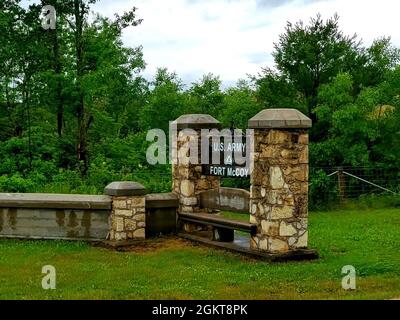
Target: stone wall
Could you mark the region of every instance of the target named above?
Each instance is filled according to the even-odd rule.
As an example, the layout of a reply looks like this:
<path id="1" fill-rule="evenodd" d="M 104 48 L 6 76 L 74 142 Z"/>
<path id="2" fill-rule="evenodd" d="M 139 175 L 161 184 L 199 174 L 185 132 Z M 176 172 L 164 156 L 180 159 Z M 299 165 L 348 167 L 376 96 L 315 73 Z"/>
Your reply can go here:
<path id="1" fill-rule="evenodd" d="M 102 240 L 106 239 L 109 229 L 109 219 L 111 208 L 111 198 L 106 196 L 61 195 L 53 194 L 0 194 L 0 238 L 55 239 L 80 240 Z"/>

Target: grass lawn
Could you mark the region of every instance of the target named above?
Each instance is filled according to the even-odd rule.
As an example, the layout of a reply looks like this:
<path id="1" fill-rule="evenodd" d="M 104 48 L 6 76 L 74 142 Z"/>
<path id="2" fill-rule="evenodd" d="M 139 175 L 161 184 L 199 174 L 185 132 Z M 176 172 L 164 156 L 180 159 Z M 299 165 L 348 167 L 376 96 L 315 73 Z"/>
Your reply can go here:
<path id="1" fill-rule="evenodd" d="M 0 240 L 0 299 L 7 299 L 338 299 L 388 299 L 400 296 L 400 209 L 375 209 L 371 210 L 350 210 L 310 214 L 309 240 L 311 248 L 317 248 L 321 259 L 312 262 L 268 263 L 248 259 L 242 256 L 193 244 L 176 238 L 155 241 L 151 246 L 126 252 L 118 252 L 78 242 Z M 357 273 L 357 290 L 347 292 L 341 288 L 341 268 L 346 265 L 354 265 Z M 57 290 L 42 290 L 41 285 L 42 276 L 41 271 L 43 265 L 54 265 L 57 271 Z"/>

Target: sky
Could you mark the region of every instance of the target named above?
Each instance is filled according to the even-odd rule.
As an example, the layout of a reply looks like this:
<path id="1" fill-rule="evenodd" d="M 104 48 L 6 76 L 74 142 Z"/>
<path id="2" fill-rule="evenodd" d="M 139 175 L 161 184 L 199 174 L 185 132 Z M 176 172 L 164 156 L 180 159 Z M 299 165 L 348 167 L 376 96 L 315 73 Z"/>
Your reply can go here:
<path id="1" fill-rule="evenodd" d="M 143 21 L 140 26 L 127 28 L 123 35 L 124 44 L 133 47 L 142 45 L 147 66 L 144 75 L 148 80 L 153 77 L 158 67 L 166 67 L 171 71 L 175 71 L 185 83 L 189 84 L 199 79 L 206 73 L 212 73 L 219 76 L 225 87 L 233 85 L 240 79 L 246 79 L 248 74 L 257 74 L 264 67 L 274 65 L 272 54 L 274 44 L 284 30 L 287 21 L 294 22 L 301 20 L 305 22 L 320 13 L 325 20 L 337 13 L 340 17 L 340 27 L 347 34 L 352 35 L 356 33 L 363 41 L 365 45 L 371 44 L 374 39 L 384 36 L 390 36 L 394 45 L 400 47 L 400 38 L 399 17 L 400 1 L 395 0 L 223 0 L 101 0 L 94 6 L 94 10 L 105 16 L 112 17 L 114 13 L 121 13 L 134 6 L 138 8 L 137 14 Z"/>

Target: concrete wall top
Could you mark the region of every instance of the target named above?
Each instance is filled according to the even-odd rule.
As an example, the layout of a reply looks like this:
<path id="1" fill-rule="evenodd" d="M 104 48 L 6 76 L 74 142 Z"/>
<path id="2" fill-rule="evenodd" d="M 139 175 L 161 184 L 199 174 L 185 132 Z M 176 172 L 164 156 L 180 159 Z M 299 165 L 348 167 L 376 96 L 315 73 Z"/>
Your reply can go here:
<path id="1" fill-rule="evenodd" d="M 26 194 L 16 193 L 0 193 L 0 208 L 40 208 L 63 209 L 85 209 L 106 210 L 111 209 L 111 198 L 107 196 L 87 195 L 63 194 L 46 194 L 42 193 L 34 194 L 24 193 Z"/>
<path id="2" fill-rule="evenodd" d="M 149 191 L 142 185 L 140 183 L 127 181 L 123 181 L 121 182 L 113 182 L 111 183 L 107 186 L 106 187 L 104 191 L 105 194 L 111 196 L 137 196 L 146 195 Z"/>
<path id="3" fill-rule="evenodd" d="M 173 193 L 159 193 L 157 194 L 150 194 L 146 195 L 146 208 L 175 208 L 179 207 L 179 200 L 177 195 Z"/>
<path id="4" fill-rule="evenodd" d="M 178 130 L 189 128 L 190 129 L 206 129 L 217 128 L 217 129 L 221 128 L 221 126 L 220 122 L 211 116 L 207 114 L 186 114 L 188 115 L 183 115 L 179 117 L 179 118 L 172 122 L 172 124 L 176 126 Z"/>
<path id="5" fill-rule="evenodd" d="M 301 128 L 310 128 L 312 125 L 312 120 L 299 111 L 295 109 L 265 109 L 260 112 L 248 121 L 248 127 L 251 129 L 276 128 L 286 128 L 290 129 Z"/>

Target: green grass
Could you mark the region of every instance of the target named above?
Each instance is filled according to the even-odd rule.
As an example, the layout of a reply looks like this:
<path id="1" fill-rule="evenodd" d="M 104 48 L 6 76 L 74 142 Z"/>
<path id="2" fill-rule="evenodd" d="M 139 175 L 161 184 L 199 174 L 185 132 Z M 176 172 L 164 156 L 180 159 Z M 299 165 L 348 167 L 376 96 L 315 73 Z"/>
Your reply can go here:
<path id="1" fill-rule="evenodd" d="M 169 239 L 155 242 L 154 246 L 131 252 L 116 252 L 79 242 L 0 240 L 0 298 L 5 299 L 387 299 L 400 297 L 400 209 L 373 209 L 369 210 L 347 210 L 311 214 L 309 231 L 310 247 L 318 249 L 320 260 L 308 262 L 278 263 L 267 263 L 248 259 L 236 254 L 192 244 L 178 239 Z M 354 265 L 357 273 L 357 290 L 347 292 L 341 288 L 341 270 L 344 265 Z M 54 265 L 57 271 L 57 290 L 43 290 L 41 286 L 41 270 L 43 265 Z"/>

